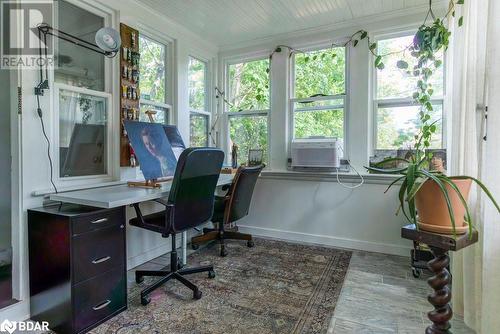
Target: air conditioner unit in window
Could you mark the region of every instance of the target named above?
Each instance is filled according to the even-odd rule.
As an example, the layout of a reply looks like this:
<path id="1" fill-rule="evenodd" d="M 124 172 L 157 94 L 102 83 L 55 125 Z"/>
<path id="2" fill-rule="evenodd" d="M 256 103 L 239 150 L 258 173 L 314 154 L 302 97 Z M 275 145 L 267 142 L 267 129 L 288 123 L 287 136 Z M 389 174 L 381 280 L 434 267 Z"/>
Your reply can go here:
<path id="1" fill-rule="evenodd" d="M 291 166 L 301 168 L 307 167 L 324 168 L 340 168 L 341 149 L 342 141 L 335 138 L 308 138 L 306 139 L 293 139 L 291 146 Z"/>

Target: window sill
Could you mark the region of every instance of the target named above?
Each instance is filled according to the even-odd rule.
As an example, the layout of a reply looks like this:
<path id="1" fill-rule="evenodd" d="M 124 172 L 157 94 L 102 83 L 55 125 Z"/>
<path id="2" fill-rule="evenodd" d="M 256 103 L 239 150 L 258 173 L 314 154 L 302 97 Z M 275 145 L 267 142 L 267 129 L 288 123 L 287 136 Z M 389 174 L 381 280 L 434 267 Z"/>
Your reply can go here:
<path id="1" fill-rule="evenodd" d="M 98 183 L 94 183 L 83 185 L 79 185 L 63 187 L 58 187 L 58 193 L 63 192 L 81 190 L 96 188 L 105 187 L 124 184 L 128 182 L 126 181 L 120 180 L 122 181 L 110 181 Z M 48 189 L 36 190 L 32 192 L 32 196 L 43 196 L 51 194 L 54 194 L 55 192 L 53 188 Z"/>
<path id="2" fill-rule="evenodd" d="M 264 169 L 261 174 L 261 179 L 272 179 L 295 180 L 311 181 L 332 182 L 337 182 L 337 173 L 333 172 L 303 171 L 279 170 Z M 361 173 L 365 184 L 379 184 L 388 185 L 401 175 L 372 174 L 368 173 Z M 360 182 L 359 176 L 354 172 L 339 172 L 338 175 L 340 180 L 344 183 L 352 183 L 356 184 Z"/>

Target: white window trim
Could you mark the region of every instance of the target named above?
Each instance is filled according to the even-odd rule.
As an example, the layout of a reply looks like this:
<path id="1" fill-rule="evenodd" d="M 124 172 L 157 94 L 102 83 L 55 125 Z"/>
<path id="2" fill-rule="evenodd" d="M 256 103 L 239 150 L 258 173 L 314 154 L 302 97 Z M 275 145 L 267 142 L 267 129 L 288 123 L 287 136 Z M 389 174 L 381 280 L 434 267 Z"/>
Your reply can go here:
<path id="1" fill-rule="evenodd" d="M 52 155 L 54 164 L 54 182 L 63 188 L 70 186 L 76 182 L 81 181 L 87 182 L 90 180 L 101 182 L 109 182 L 113 180 L 112 163 L 113 163 L 112 154 L 113 150 L 112 146 L 113 132 L 112 128 L 115 121 L 112 94 L 105 92 L 97 91 L 60 83 L 54 83 L 54 94 L 55 98 L 54 103 L 53 117 L 59 122 L 59 99 L 60 91 L 62 90 L 99 97 L 106 99 L 106 163 L 107 174 L 64 177 L 60 176 L 59 131 L 59 125 L 54 127 L 53 135 L 54 141 L 52 151 Z"/>
<path id="2" fill-rule="evenodd" d="M 222 137 L 222 148 L 226 153 L 226 162 L 230 163 L 231 158 L 229 152 L 231 152 L 230 141 L 230 119 L 238 117 L 267 116 L 267 150 L 266 148 L 267 156 L 267 161 L 271 162 L 270 149 L 271 137 L 270 128 L 271 96 L 271 72 L 268 73 L 269 79 L 269 108 L 267 109 L 246 110 L 236 111 L 230 111 L 229 107 L 226 103 L 222 103 L 222 109 L 221 126 L 224 131 L 221 131 Z M 229 93 L 229 67 L 232 65 L 268 59 L 269 53 L 258 52 L 258 53 L 247 54 L 236 57 L 227 58 L 223 64 L 223 69 L 224 91 Z M 272 60 L 269 64 L 270 69 L 272 65 Z M 228 101 L 230 97 L 228 93 L 227 97 Z"/>
<path id="3" fill-rule="evenodd" d="M 173 81 L 171 79 L 171 74 L 169 70 L 172 67 L 169 61 L 171 57 L 171 43 L 167 43 L 159 41 L 156 38 L 150 37 L 148 32 L 144 33 L 139 32 L 141 37 L 149 40 L 155 43 L 162 45 L 165 49 L 164 55 L 165 73 L 165 84 L 164 88 L 165 96 L 164 103 L 160 102 L 146 99 L 141 96 L 139 101 L 139 105 L 145 104 L 152 105 L 158 107 L 167 109 L 168 114 L 165 120 L 165 124 L 173 124 L 173 114 L 172 116 L 173 109 L 172 105 L 171 100 L 172 93 L 170 88 Z"/>
<path id="4" fill-rule="evenodd" d="M 189 104 L 189 93 L 188 96 L 189 120 L 189 134 L 191 139 L 191 116 L 201 115 L 202 116 L 206 116 L 207 118 L 206 136 L 207 136 L 206 146 L 211 146 L 210 134 L 212 118 L 211 107 L 211 100 L 209 92 L 211 91 L 211 72 L 209 69 L 211 65 L 210 61 L 196 55 L 191 54 L 190 53 L 188 57 L 196 60 L 205 64 L 204 73 L 204 87 L 205 93 L 204 100 L 205 110 L 199 110 L 192 108 Z M 189 76 L 189 67 L 188 69 L 188 78 Z"/>
<path id="5" fill-rule="evenodd" d="M 378 90 L 378 70 L 373 66 L 371 66 L 373 80 L 372 85 L 373 88 L 372 93 L 373 108 L 372 117 L 372 146 L 371 151 L 373 156 L 378 151 L 396 150 L 395 149 L 383 148 L 377 148 L 378 140 L 378 109 L 381 107 L 395 107 L 416 106 L 420 105 L 411 97 L 403 98 L 378 98 L 377 94 Z M 441 105 L 442 109 L 442 140 L 442 149 L 447 149 L 447 113 L 445 100 L 446 96 L 446 53 L 444 53 L 442 68 L 443 68 L 443 96 L 433 96 L 430 101 L 434 105 Z M 418 29 L 418 25 L 409 29 L 399 30 L 374 36 L 373 40 L 377 43 L 382 40 L 383 40 L 414 35 L 416 30 Z M 369 58 L 373 61 L 373 56 Z"/>
<path id="6" fill-rule="evenodd" d="M 294 107 L 295 102 L 306 101 L 316 101 L 342 99 L 344 100 L 343 106 L 338 106 L 343 109 L 343 135 L 342 143 L 343 159 L 349 159 L 349 131 L 350 89 L 350 47 L 346 46 L 345 48 L 345 90 L 343 94 L 339 94 L 304 98 L 295 98 L 295 55 L 291 56 L 290 67 L 290 86 L 291 97 L 289 100 L 289 116 L 288 133 L 289 135 L 287 147 L 288 151 L 288 158 L 291 158 L 291 146 L 292 142 L 295 138 L 295 132 L 294 113 L 297 112 Z M 330 49 L 333 43 L 321 43 L 306 48 L 300 49 L 306 52 L 312 52 Z M 319 107 L 310 107 L 311 111 L 318 110 L 332 110 L 334 106 L 323 106 Z M 345 43 L 346 39 L 342 39 L 335 42 L 336 45 L 341 45 Z"/>
<path id="7" fill-rule="evenodd" d="M 110 58 L 104 56 L 104 91 L 96 91 L 88 89 L 55 82 L 55 73 L 53 70 L 49 71 L 49 82 L 54 89 L 49 90 L 51 103 L 50 128 L 51 155 L 53 162 L 53 179 L 59 191 L 69 188 L 76 190 L 95 184 L 101 184 L 105 182 L 112 182 L 120 179 L 119 154 L 119 138 L 111 134 L 119 132 L 119 124 L 115 119 L 114 108 L 119 102 L 119 83 L 114 78 L 120 75 L 118 63 L 120 57 Z M 59 120 L 58 97 L 59 99 L 58 89 L 65 89 L 86 94 L 104 97 L 108 99 L 107 120 L 107 175 L 93 175 L 61 178 L 59 164 Z M 67 2 L 103 18 L 105 27 L 113 27 L 119 30 L 119 23 L 117 17 L 117 12 L 113 9 L 94 0 L 64 0 Z M 56 17 L 58 8 L 54 6 L 53 16 Z"/>

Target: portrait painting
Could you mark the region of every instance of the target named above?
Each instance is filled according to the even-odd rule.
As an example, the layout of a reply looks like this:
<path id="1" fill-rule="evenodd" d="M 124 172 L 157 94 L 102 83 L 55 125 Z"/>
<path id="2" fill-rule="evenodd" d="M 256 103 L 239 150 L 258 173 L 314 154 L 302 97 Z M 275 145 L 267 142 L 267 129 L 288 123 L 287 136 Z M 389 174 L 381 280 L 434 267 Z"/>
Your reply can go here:
<path id="1" fill-rule="evenodd" d="M 176 168 L 177 161 L 162 124 L 131 121 L 124 121 L 124 126 L 133 149 L 135 153 L 141 169 L 146 180 L 154 180 L 173 176 Z"/>

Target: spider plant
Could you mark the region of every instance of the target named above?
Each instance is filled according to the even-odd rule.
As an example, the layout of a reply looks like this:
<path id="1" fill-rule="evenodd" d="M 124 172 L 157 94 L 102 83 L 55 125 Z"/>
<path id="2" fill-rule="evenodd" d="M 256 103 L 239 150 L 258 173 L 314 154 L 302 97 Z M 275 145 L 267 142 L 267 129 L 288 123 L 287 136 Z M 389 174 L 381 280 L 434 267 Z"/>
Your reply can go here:
<path id="1" fill-rule="evenodd" d="M 385 169 L 374 167 L 366 167 L 367 169 L 378 173 L 389 174 L 397 174 L 401 175 L 390 184 L 385 192 L 398 183 L 401 182 L 398 195 L 400 204 L 398 211 L 401 211 L 409 222 L 418 226 L 417 221 L 417 212 L 415 202 L 415 196 L 425 182 L 431 181 L 437 184 L 445 200 L 453 229 L 453 234 L 456 235 L 456 218 L 454 214 L 447 187 L 447 185 L 454 191 L 455 191 L 466 210 L 466 215 L 465 219 L 468 224 L 470 233 L 472 232 L 473 224 L 469 207 L 466 200 L 453 181 L 456 180 L 470 179 L 478 185 L 490 199 L 500 213 L 500 207 L 486 186 L 479 180 L 470 176 L 448 176 L 439 171 L 427 170 L 428 157 L 419 150 L 415 150 L 409 159 L 399 158 L 388 158 L 378 164 L 382 164 L 396 161 L 405 163 L 406 167 L 393 169 Z"/>

